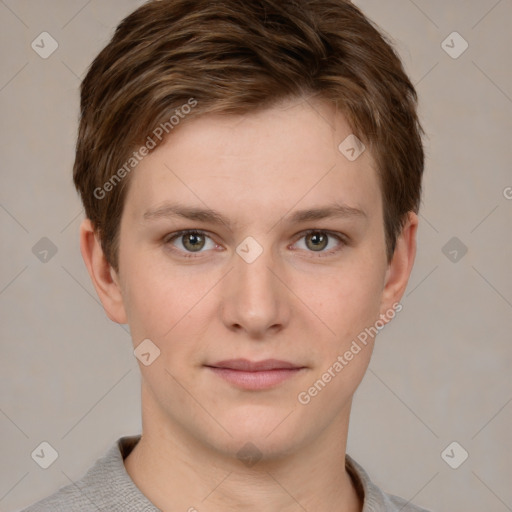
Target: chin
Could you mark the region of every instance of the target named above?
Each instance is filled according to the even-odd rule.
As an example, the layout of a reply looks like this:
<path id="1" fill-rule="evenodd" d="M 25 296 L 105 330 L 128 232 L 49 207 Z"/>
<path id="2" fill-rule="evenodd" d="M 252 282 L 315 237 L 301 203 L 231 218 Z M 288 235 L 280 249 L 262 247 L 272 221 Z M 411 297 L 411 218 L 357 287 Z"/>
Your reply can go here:
<path id="1" fill-rule="evenodd" d="M 229 418 L 225 417 L 220 421 L 232 436 L 224 435 L 213 439 L 209 437 L 208 442 L 218 451 L 229 457 L 239 458 L 243 463 L 246 458 L 251 459 L 256 458 L 264 460 L 278 459 L 294 451 L 307 438 L 308 430 L 303 421 L 299 428 L 295 415 L 290 413 L 293 409 L 279 408 L 274 412 L 265 414 L 261 412 L 248 413 L 245 407 L 245 414 L 231 414 Z"/>

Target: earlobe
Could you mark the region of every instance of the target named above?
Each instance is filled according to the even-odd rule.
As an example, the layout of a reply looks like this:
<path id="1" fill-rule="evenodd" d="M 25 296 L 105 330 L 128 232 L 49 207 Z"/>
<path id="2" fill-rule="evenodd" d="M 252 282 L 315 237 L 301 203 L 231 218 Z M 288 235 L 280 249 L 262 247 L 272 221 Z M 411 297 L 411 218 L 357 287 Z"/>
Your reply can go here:
<path id="1" fill-rule="evenodd" d="M 127 319 L 118 277 L 115 271 L 106 259 L 100 242 L 89 219 L 85 219 L 82 223 L 80 229 L 80 247 L 82 256 L 95 289 L 107 315 L 113 321 L 121 324 L 127 323 Z"/>
<path id="2" fill-rule="evenodd" d="M 392 258 L 387 268 L 381 302 L 381 316 L 386 314 L 393 306 L 393 304 L 399 303 L 405 291 L 412 269 L 416 253 L 416 237 L 418 222 L 418 216 L 413 212 L 409 212 L 407 220 L 400 235 L 397 239 L 395 250 Z"/>

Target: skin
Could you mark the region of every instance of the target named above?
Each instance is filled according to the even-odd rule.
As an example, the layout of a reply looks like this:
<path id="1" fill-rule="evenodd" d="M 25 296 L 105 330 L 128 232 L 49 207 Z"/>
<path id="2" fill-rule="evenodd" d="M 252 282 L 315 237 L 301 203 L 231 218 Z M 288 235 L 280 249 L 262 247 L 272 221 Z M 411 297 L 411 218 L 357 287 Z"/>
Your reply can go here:
<path id="1" fill-rule="evenodd" d="M 89 220 L 81 225 L 81 251 L 92 280 L 109 319 L 130 325 L 134 347 L 149 337 L 160 350 L 160 355 L 149 367 L 141 364 L 143 437 L 124 464 L 135 484 L 159 508 L 166 511 L 183 510 L 206 512 L 237 510 L 260 512 L 318 510 L 356 512 L 363 507 L 344 465 L 351 400 L 367 369 L 374 343 L 370 341 L 306 406 L 298 402 L 298 393 L 308 390 L 366 328 L 386 319 L 405 291 L 416 252 L 417 215 L 410 213 L 389 263 L 386 256 L 381 193 L 369 148 L 352 163 L 338 149 L 338 145 L 352 132 L 344 116 L 322 100 L 292 99 L 271 108 L 243 116 L 207 115 L 181 124 L 167 141 L 144 159 L 133 172 L 120 226 L 119 273 L 109 266 Z M 234 358 L 285 360 L 305 367 L 291 378 L 268 390 L 242 390 L 227 382 L 203 365 Z M 225 217 L 226 224 L 161 214 L 166 204 L 178 203 L 182 206 L 214 210 Z M 335 202 L 363 212 L 291 223 L 291 217 L 299 210 L 323 208 Z M 174 233 L 189 228 L 206 232 L 205 244 L 198 253 L 183 245 L 184 238 L 170 239 Z M 254 262 L 248 263 L 236 253 L 237 246 L 250 235 L 264 250 Z M 236 454 L 248 441 L 256 447 L 262 459 L 249 468 Z M 313 229 L 341 236 L 344 241 L 329 236 L 327 247 L 314 245 L 304 231 Z M 192 240 L 200 247 L 202 238 Z"/>

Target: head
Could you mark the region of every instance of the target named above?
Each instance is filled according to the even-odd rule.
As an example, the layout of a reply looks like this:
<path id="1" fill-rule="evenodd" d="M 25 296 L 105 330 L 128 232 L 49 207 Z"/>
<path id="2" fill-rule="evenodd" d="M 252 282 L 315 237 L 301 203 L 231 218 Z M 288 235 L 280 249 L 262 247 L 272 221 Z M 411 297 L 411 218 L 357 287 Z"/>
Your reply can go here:
<path id="1" fill-rule="evenodd" d="M 341 0 L 303 1 L 163 0 L 149 2 L 122 21 L 107 47 L 97 56 L 82 84 L 81 117 L 73 176 L 88 217 L 82 226 L 82 252 L 94 284 L 110 319 L 130 325 L 134 346 L 149 338 L 161 353 L 150 366 L 141 365 L 145 397 L 152 416 L 217 449 L 233 453 L 249 440 L 268 453 L 278 453 L 315 438 L 330 423 L 348 416 L 351 398 L 369 363 L 374 334 L 361 343 L 361 333 L 394 317 L 413 263 L 423 167 L 422 130 L 416 114 L 416 93 L 389 41 L 352 3 Z M 287 381 L 263 391 L 245 390 L 227 383 L 208 367 L 219 361 L 238 358 L 286 360 L 303 369 Z M 328 371 L 326 386 L 301 396 Z M 267 436 L 290 409 L 296 412 L 271 436 Z M 212 413 L 206 416 L 190 397 L 195 396 Z M 337 359 L 349 350 L 354 355 L 344 364 Z M 237 424 L 236 433 L 226 431 Z"/>

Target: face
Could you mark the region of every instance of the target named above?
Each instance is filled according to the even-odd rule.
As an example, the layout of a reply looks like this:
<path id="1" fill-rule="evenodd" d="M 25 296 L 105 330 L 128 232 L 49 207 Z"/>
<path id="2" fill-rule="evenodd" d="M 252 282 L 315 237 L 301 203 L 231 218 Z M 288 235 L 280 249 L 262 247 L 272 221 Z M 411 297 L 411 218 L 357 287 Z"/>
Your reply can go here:
<path id="1" fill-rule="evenodd" d="M 293 100 L 273 108 L 244 116 L 204 116 L 183 124 L 133 171 L 120 227 L 119 273 L 116 277 L 122 299 L 118 309 L 109 311 L 111 318 L 129 323 L 135 347 L 148 338 L 151 355 L 157 346 L 161 354 L 148 366 L 141 363 L 145 422 L 158 421 L 168 431 L 180 432 L 215 451 L 233 455 L 250 441 L 267 457 L 300 449 L 329 429 L 346 427 L 352 397 L 367 367 L 373 346 L 371 336 L 363 343 L 365 329 L 384 322 L 380 315 L 388 317 L 398 296 L 385 290 L 391 273 L 386 257 L 381 193 L 369 149 L 351 162 L 337 147 L 352 132 L 344 117 L 322 101 Z"/>

